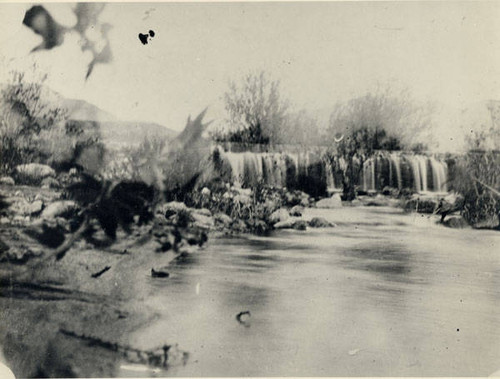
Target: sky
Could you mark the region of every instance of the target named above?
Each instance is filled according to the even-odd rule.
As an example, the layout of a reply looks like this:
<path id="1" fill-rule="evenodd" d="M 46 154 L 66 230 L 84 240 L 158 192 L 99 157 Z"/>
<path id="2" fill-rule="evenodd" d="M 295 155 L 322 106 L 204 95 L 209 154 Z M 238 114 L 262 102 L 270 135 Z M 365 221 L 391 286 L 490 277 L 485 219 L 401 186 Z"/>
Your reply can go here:
<path id="1" fill-rule="evenodd" d="M 34 61 L 50 73 L 47 85 L 67 97 L 84 99 L 124 120 L 154 121 L 175 130 L 181 130 L 189 114 L 195 115 L 208 106 L 207 119 L 219 120 L 225 117 L 222 98 L 230 80 L 238 80 L 248 73 L 264 70 L 273 79 L 280 80 L 283 95 L 289 98 L 297 109 L 327 112 L 336 103 L 374 91 L 379 86 L 390 86 L 396 89 L 407 88 L 417 102 L 435 103 L 438 136 L 443 147 L 454 151 L 463 132 L 464 109 L 481 109 L 486 101 L 500 98 L 500 2 L 364 2 L 351 1 L 347 2 L 199 3 L 107 3 L 100 20 L 113 25 L 109 36 L 114 59 L 110 64 L 97 66 L 87 82 L 83 81 L 90 56 L 81 52 L 76 34 L 68 34 L 63 45 L 52 50 L 28 54 L 42 39 L 22 24 L 24 13 L 32 4 L 0 3 L 0 53 L 5 64 L 20 69 Z M 75 22 L 71 3 L 57 4 L 45 4 L 57 21 L 70 26 Z M 146 46 L 139 41 L 138 35 L 154 29 L 155 36 Z M 6 70 L 1 70 L 0 80 L 5 76 Z"/>

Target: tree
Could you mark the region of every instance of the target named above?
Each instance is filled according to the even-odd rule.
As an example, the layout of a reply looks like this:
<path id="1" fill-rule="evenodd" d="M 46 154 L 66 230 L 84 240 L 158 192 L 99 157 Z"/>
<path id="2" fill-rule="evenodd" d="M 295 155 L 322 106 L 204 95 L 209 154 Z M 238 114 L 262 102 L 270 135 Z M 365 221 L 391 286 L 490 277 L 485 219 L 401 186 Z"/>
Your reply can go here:
<path id="1" fill-rule="evenodd" d="M 2 87 L 0 95 L 0 171 L 7 174 L 18 164 L 36 161 L 43 161 L 48 158 L 44 149 L 44 136 L 53 141 L 54 136 L 51 132 L 57 127 L 61 127 L 66 119 L 67 113 L 65 109 L 53 105 L 45 97 L 43 84 L 47 80 L 47 75 L 41 75 L 36 82 L 28 82 L 25 78 L 25 72 L 12 72 L 11 81 Z"/>
<path id="2" fill-rule="evenodd" d="M 258 74 L 247 74 L 239 86 L 234 82 L 230 82 L 229 89 L 224 96 L 225 106 L 228 116 L 229 131 L 225 133 L 221 132 L 216 133 L 214 137 L 219 142 L 232 142 L 258 144 L 282 143 L 282 133 L 286 120 L 288 102 L 281 98 L 279 81 L 271 81 L 263 71 Z"/>
<path id="3" fill-rule="evenodd" d="M 470 224 L 477 225 L 483 222 L 489 222 L 498 217 L 498 228 L 500 228 L 500 130 L 500 103 L 491 102 L 487 105 L 490 115 L 490 120 L 486 120 L 482 125 L 472 127 L 473 132 L 466 139 L 467 153 L 453 160 L 455 164 L 451 166 L 451 188 L 461 194 L 464 198 L 463 216 Z"/>
<path id="4" fill-rule="evenodd" d="M 392 95 L 389 89 L 373 93 L 369 93 L 361 97 L 355 98 L 345 103 L 338 103 L 331 114 L 326 139 L 330 141 L 330 145 L 334 147 L 330 153 L 330 160 L 334 163 L 338 157 L 342 157 L 345 164 L 335 166 L 342 171 L 344 199 L 351 200 L 355 197 L 355 187 L 364 163 L 377 150 L 400 150 L 404 148 L 412 148 L 413 144 L 426 140 L 425 133 L 429 130 L 430 114 L 427 109 L 415 107 L 412 103 L 408 93 L 404 91 L 396 95 Z"/>
<path id="5" fill-rule="evenodd" d="M 309 149 L 320 145 L 324 145 L 323 137 L 316 118 L 307 111 L 303 109 L 302 110 L 288 114 L 286 120 L 286 126 L 282 131 L 281 136 L 282 143 L 295 145 L 299 145 L 303 147 L 307 147 Z"/>

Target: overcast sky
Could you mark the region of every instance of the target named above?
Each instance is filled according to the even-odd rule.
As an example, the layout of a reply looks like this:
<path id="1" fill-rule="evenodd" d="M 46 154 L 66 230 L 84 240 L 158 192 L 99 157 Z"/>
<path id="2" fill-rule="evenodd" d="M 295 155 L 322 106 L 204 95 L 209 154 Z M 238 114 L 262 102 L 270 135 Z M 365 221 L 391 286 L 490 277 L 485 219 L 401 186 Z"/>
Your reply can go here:
<path id="1" fill-rule="evenodd" d="M 113 24 L 110 36 L 114 59 L 111 64 L 97 66 L 87 83 L 83 80 L 90 57 L 81 52 L 75 35 L 67 35 L 64 45 L 50 51 L 27 54 L 41 39 L 22 24 L 24 13 L 32 4 L 0 4 L 1 53 L 9 63 L 21 68 L 33 59 L 50 71 L 49 85 L 64 96 L 85 99 L 112 113 L 121 119 L 154 121 L 176 130 L 183 128 L 188 114 L 194 114 L 209 106 L 209 118 L 223 118 L 222 96 L 230 79 L 236 79 L 252 70 L 265 70 L 274 78 L 281 80 L 283 91 L 297 106 L 311 109 L 326 109 L 336 102 L 364 94 L 377 86 L 389 83 L 396 88 L 407 87 L 417 100 L 435 102 L 446 109 L 459 109 L 482 103 L 489 99 L 500 99 L 500 2 L 360 2 L 298 3 L 227 3 L 207 4 L 175 3 L 107 4 L 100 20 Z M 48 4 L 47 8 L 59 22 L 69 25 L 75 21 L 71 11 L 73 4 Z M 444 133 L 453 133 L 454 116 L 446 114 L 439 123 Z M 142 45 L 136 36 L 151 29 L 157 34 L 148 45 Z"/>

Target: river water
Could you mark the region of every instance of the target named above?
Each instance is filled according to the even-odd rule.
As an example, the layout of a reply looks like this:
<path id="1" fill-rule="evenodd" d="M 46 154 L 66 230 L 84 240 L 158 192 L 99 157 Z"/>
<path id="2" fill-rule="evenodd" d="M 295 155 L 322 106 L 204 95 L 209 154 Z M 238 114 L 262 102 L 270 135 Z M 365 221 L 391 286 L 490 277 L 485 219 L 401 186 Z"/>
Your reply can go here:
<path id="1" fill-rule="evenodd" d="M 322 216 L 338 225 L 334 228 L 278 231 L 269 237 L 213 238 L 204 250 L 189 256 L 171 266 L 169 279 L 151 280 L 150 293 L 144 300 L 145 305 L 153 307 L 159 314 L 159 319 L 131 337 L 134 345 L 157 346 L 166 340 L 178 342 L 181 349 L 189 351 L 190 357 L 186 366 L 174 367 L 164 374 L 171 376 L 480 376 L 488 376 L 500 368 L 500 233 L 492 231 L 449 229 L 436 224 L 435 218 L 417 214 L 404 214 L 400 209 L 385 207 L 358 207 L 333 210 L 308 209 L 305 217 Z M 251 315 L 245 325 L 236 321 L 236 314 L 249 310 Z"/>

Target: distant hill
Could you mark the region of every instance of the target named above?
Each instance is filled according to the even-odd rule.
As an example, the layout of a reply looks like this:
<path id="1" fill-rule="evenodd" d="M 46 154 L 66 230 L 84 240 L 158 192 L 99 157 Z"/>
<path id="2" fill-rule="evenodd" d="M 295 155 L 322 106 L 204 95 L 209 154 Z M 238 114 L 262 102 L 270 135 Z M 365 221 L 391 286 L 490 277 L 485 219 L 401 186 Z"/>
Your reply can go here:
<path id="1" fill-rule="evenodd" d="M 135 146 L 142 142 L 145 136 L 156 136 L 169 139 L 175 137 L 178 133 L 157 123 L 136 121 L 121 121 L 115 116 L 86 101 L 82 100 L 61 98 L 61 106 L 67 109 L 71 120 L 84 121 L 93 121 L 99 123 L 102 137 L 105 144 L 112 149 L 117 149 L 128 146 L 130 147 Z"/>
<path id="2" fill-rule="evenodd" d="M 66 98 L 57 92 L 45 86 L 42 89 L 42 98 L 54 106 L 59 106 L 67 110 L 69 119 L 77 121 L 86 121 L 97 122 L 100 127 L 100 131 L 105 144 L 110 148 L 114 149 L 129 146 L 136 146 L 143 141 L 145 136 L 155 136 L 170 139 L 176 136 L 179 133 L 154 122 L 128 121 L 121 121 L 117 117 L 93 104 L 83 100 Z M 0 87 L 6 88 L 4 84 L 0 84 Z"/>
<path id="3" fill-rule="evenodd" d="M 105 144 L 112 149 L 117 149 L 128 146 L 130 147 L 139 145 L 144 140 L 145 136 L 156 136 L 162 138 L 171 139 L 175 137 L 178 133 L 161 125 L 156 123 L 146 122 L 122 121 L 109 121 L 100 123 L 101 129 L 101 134 Z"/>
<path id="4" fill-rule="evenodd" d="M 71 119 L 81 121 L 94 121 L 102 123 L 103 122 L 114 122 L 118 121 L 116 117 L 94 105 L 83 100 L 62 98 L 62 96 L 60 101 L 63 108 L 67 109 Z"/>

